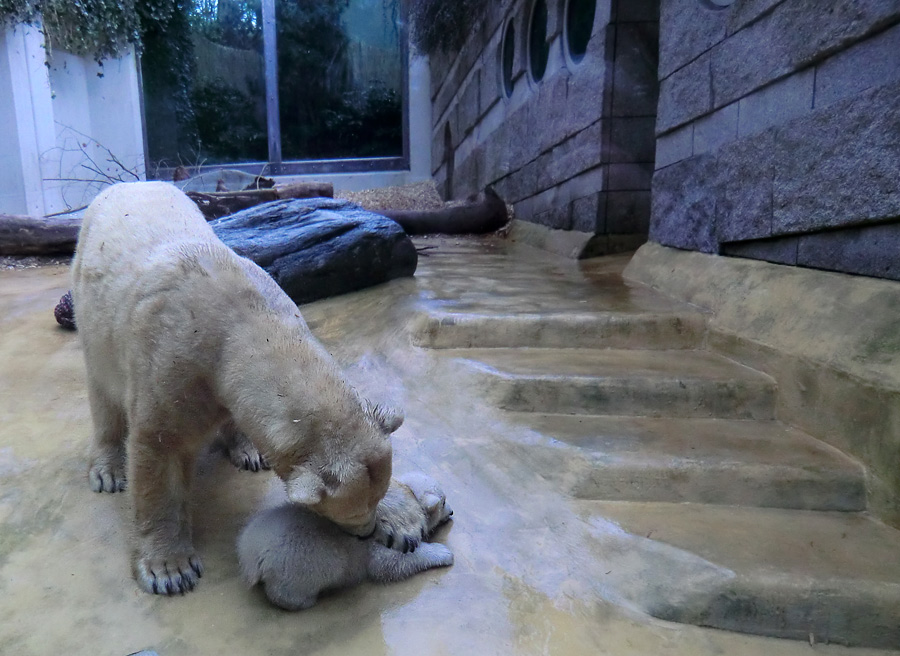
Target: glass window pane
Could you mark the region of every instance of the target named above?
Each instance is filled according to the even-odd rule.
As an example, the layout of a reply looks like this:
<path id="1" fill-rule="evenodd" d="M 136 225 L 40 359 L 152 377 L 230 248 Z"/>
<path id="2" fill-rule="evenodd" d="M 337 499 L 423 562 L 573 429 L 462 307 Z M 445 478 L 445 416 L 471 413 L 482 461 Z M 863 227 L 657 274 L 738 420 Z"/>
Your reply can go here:
<path id="1" fill-rule="evenodd" d="M 548 12 L 546 2 L 542 0 L 536 0 L 533 8 L 529 36 L 529 59 L 532 78 L 535 82 L 539 82 L 544 76 L 549 58 L 549 45 L 547 41 Z"/>
<path id="2" fill-rule="evenodd" d="M 402 156 L 402 64 L 400 0 L 275 0 L 277 33 L 278 73 L 282 156 L 284 160 Z"/>
<path id="3" fill-rule="evenodd" d="M 164 32 L 146 34 L 142 65 L 142 71 L 149 160 L 152 176 L 159 167 L 187 166 L 267 160 L 265 89 L 261 4 L 260 0 L 191 0 L 182 4 Z"/>

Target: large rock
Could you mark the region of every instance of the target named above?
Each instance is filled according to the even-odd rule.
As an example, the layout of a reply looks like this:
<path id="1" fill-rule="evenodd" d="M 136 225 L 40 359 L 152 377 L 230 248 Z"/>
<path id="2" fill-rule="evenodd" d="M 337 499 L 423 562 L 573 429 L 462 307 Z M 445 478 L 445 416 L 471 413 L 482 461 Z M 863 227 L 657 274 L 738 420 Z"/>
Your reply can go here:
<path id="1" fill-rule="evenodd" d="M 401 277 L 414 275 L 417 264 L 417 252 L 411 240 L 397 223 L 383 216 L 369 212 L 347 201 L 324 198 L 277 201 L 257 206 L 210 222 L 211 226 L 221 240 L 239 254 L 252 260 L 266 270 L 295 302 L 302 303 L 357 290 Z"/>

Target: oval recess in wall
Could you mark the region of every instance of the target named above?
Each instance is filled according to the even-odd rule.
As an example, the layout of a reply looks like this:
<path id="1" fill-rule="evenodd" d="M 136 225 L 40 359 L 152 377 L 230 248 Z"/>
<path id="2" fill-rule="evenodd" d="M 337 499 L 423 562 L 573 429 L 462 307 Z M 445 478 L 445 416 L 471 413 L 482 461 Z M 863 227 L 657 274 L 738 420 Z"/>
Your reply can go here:
<path id="1" fill-rule="evenodd" d="M 547 40 L 548 12 L 545 0 L 535 0 L 532 10 L 529 25 L 528 39 L 529 71 L 534 82 L 539 82 L 545 74 L 549 56 L 549 44 Z"/>
<path id="2" fill-rule="evenodd" d="M 500 70 L 503 93 L 508 98 L 511 96 L 514 89 L 513 73 L 514 69 L 515 47 L 515 29 L 512 19 L 507 24 L 504 34 L 501 46 L 500 57 Z"/>
<path id="3" fill-rule="evenodd" d="M 573 63 L 578 63 L 584 58 L 593 30 L 594 19 L 596 10 L 596 0 L 568 0 L 566 4 L 564 28 L 565 41 L 568 55 Z"/>
<path id="4" fill-rule="evenodd" d="M 702 5 L 706 6 L 708 8 L 717 10 L 726 8 L 734 4 L 735 0 L 700 0 Z"/>

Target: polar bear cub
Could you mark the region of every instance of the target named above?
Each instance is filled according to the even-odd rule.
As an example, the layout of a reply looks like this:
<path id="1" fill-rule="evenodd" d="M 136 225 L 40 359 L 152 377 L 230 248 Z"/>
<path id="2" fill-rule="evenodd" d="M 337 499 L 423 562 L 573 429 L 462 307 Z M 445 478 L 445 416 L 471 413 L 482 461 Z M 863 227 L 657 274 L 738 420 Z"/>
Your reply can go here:
<path id="1" fill-rule="evenodd" d="M 321 592 L 352 586 L 366 580 L 385 583 L 403 580 L 428 569 L 453 565 L 453 555 L 447 547 L 438 543 L 406 544 L 406 554 L 395 551 L 374 540 L 361 540 L 347 534 L 328 521 L 297 506 L 283 505 L 259 512 L 242 531 L 238 538 L 237 547 L 242 575 L 249 585 L 262 584 L 271 603 L 287 610 L 301 610 L 313 606 Z M 388 516 L 398 523 L 423 524 L 422 540 L 433 533 L 436 528 L 450 519 L 453 514 L 439 485 L 432 478 L 420 473 L 412 473 L 393 480 L 386 495 L 378 507 L 379 518 Z"/>
<path id="2" fill-rule="evenodd" d="M 98 492 L 117 492 L 128 487 L 132 496 L 135 537 L 133 568 L 139 586 L 150 593 L 171 594 L 193 590 L 203 566 L 193 547 L 189 509 L 195 459 L 222 425 L 234 425 L 252 441 L 285 484 L 290 501 L 308 508 L 355 534 L 368 535 L 375 530 L 375 510 L 390 483 L 392 451 L 389 436 L 403 421 L 399 413 L 369 405 L 349 385 L 330 356 L 311 333 L 295 305 L 263 269 L 229 249 L 217 238 L 193 202 L 176 187 L 159 181 L 111 185 L 93 201 L 85 214 L 73 265 L 73 291 L 76 319 L 85 357 L 89 401 L 95 429 L 89 471 L 90 488 Z"/>

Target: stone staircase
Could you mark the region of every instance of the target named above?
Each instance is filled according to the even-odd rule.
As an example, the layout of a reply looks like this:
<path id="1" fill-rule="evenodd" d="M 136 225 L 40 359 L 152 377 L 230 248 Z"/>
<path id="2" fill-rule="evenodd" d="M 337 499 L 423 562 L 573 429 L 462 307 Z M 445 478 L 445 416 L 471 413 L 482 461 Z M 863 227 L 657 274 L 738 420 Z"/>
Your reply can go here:
<path id="1" fill-rule="evenodd" d="M 468 367 L 484 399 L 527 429 L 528 438 L 513 447 L 516 454 L 570 497 L 584 520 L 611 521 L 628 532 L 712 563 L 719 575 L 698 583 L 686 569 L 682 587 L 641 596 L 643 610 L 661 619 L 771 636 L 900 650 L 900 532 L 866 515 L 865 470 L 859 463 L 813 437 L 776 420 L 777 380 L 705 349 L 706 321 L 701 311 L 672 301 L 620 277 L 628 257 L 601 258 L 578 265 L 490 241 L 445 242 L 431 258 L 423 258 L 417 275 L 427 300 L 412 326 L 413 343 Z"/>

